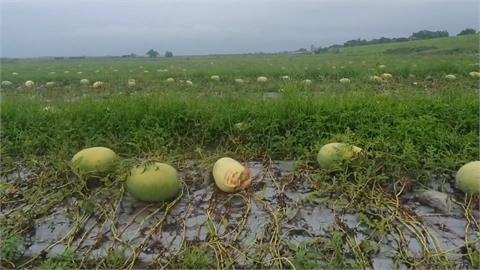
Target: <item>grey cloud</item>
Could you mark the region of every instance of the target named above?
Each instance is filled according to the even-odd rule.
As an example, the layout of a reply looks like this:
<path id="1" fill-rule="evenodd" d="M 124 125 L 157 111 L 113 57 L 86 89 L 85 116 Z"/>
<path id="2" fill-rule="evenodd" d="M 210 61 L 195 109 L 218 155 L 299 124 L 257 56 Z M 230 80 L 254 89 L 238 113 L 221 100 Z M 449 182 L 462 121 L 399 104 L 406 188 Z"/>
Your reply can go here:
<path id="1" fill-rule="evenodd" d="M 160 51 L 171 50 L 176 54 L 237 53 L 247 52 L 292 50 L 312 44 L 324 46 L 356 38 L 366 38 L 406 36 L 420 29 L 448 30 L 452 35 L 467 27 L 478 27 L 478 1 L 443 1 L 439 0 L 413 1 L 376 0 L 368 1 L 315 1 L 311 0 L 285 1 L 220 0 L 200 1 L 116 1 L 106 0 L 90 1 L 66 0 L 62 1 L 46 0 L 0 0 L 1 4 L 1 56 L 24 57 L 51 55 L 117 55 L 133 52 L 142 54 L 151 47 Z"/>

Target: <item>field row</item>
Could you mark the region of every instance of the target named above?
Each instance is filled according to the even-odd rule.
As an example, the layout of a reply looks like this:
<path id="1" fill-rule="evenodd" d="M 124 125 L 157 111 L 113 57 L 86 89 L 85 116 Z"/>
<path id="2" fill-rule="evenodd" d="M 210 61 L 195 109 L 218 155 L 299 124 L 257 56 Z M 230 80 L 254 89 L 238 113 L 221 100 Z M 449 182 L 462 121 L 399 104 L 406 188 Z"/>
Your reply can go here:
<path id="1" fill-rule="evenodd" d="M 80 80 L 76 83 L 67 81 L 51 81 L 44 83 L 37 83 L 31 80 L 26 81 L 23 83 L 14 83 L 6 80 L 1 82 L 2 89 L 7 90 L 15 88 L 18 90 L 39 89 L 61 89 L 62 87 L 73 88 L 79 88 L 85 90 L 89 87 L 96 89 L 110 88 L 121 85 L 124 80 L 123 87 L 127 87 L 131 90 L 142 90 L 142 88 L 151 88 L 156 86 L 171 87 L 179 86 L 190 87 L 194 85 L 193 80 L 177 79 L 171 77 L 162 80 L 152 81 L 148 81 L 132 79 L 125 80 L 125 79 L 106 82 L 104 81 L 91 81 L 85 78 Z M 315 81 L 308 79 L 304 79 L 300 81 L 293 80 L 287 75 L 281 76 L 279 80 L 272 80 L 264 76 L 260 76 L 255 79 L 247 79 L 237 78 L 230 81 L 223 80 L 217 75 L 210 76 L 210 89 L 216 85 L 214 84 L 225 85 L 231 84 L 239 87 L 254 84 L 261 91 L 273 90 L 278 91 L 275 87 L 281 87 L 285 84 L 292 83 L 300 83 L 302 87 L 311 88 L 313 84 L 329 84 L 329 87 L 336 82 L 326 78 Z M 392 83 L 403 84 L 410 84 L 414 87 L 423 86 L 425 82 L 445 84 L 452 82 L 458 81 L 457 76 L 450 74 L 445 75 L 443 79 L 435 79 L 430 76 L 423 78 L 416 78 L 413 74 L 406 80 L 400 80 L 389 73 L 381 73 L 383 74 L 370 76 L 368 78 L 360 78 L 361 82 L 370 85 L 374 84 L 387 86 Z M 480 72 L 471 71 L 469 74 L 475 84 L 480 77 Z M 335 83 L 345 85 L 356 82 L 344 77 L 340 79 Z M 202 80 L 199 85 L 206 84 Z"/>
<path id="2" fill-rule="evenodd" d="M 73 153 L 85 147 L 102 145 L 114 149 L 121 155 L 143 157 L 172 153 L 185 155 L 191 158 L 201 158 L 203 154 L 214 152 L 231 153 L 248 159 L 269 156 L 276 159 L 301 159 L 314 160 L 318 146 L 331 141 L 340 141 L 357 145 L 371 152 L 379 152 L 379 157 L 391 159 L 391 165 L 413 172 L 426 172 L 455 170 L 461 165 L 478 157 L 478 110 L 479 104 L 476 92 L 457 93 L 454 88 L 443 95 L 374 95 L 362 91 L 320 95 L 316 95 L 306 92 L 299 92 L 297 88 L 286 88 L 285 92 L 270 101 L 234 93 L 219 95 L 179 95 L 175 93 L 164 92 L 147 96 L 113 96 L 107 99 L 88 98 L 69 102 L 47 102 L 15 95 L 3 97 L 2 114 L 2 151 L 5 161 L 15 157 L 44 156 L 59 160 L 69 160 Z"/>

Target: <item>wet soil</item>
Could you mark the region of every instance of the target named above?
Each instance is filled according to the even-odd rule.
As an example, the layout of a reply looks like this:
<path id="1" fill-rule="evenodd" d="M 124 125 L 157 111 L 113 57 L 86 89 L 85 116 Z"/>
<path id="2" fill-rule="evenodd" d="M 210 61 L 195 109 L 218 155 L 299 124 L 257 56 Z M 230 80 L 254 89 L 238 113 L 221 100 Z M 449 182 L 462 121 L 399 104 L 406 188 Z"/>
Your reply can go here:
<path id="1" fill-rule="evenodd" d="M 136 257 L 135 263 L 144 266 L 157 262 L 164 264 L 184 247 L 208 242 L 216 239 L 228 248 L 231 257 L 236 263 L 235 267 L 254 267 L 254 259 L 261 254 L 264 262 L 275 256 L 268 248 L 274 238 L 282 253 L 289 255 L 292 249 L 315 239 L 330 239 L 334 230 L 350 231 L 354 241 L 360 243 L 366 239 L 375 239 L 376 251 L 368 258 L 373 269 L 392 269 L 403 245 L 407 245 L 411 256 L 421 258 L 425 253 L 424 244 L 434 251 L 444 251 L 455 266 L 467 266 L 463 248 L 466 237 L 471 240 L 477 239 L 478 227 L 466 231 L 467 221 L 460 206 L 454 204 L 450 213 L 444 213 L 416 198 L 412 192 L 403 196 L 403 207 L 417 217 L 422 226 L 428 230 L 431 238 L 422 243 L 406 228 L 399 226 L 404 232 L 405 239 L 399 239 L 399 234 L 390 233 L 377 238 L 371 235 L 376 233 L 362 222 L 360 213 L 341 208 L 333 203 L 331 197 L 317 197 L 312 201 L 312 180 L 303 174 L 294 173 L 294 163 L 289 161 L 264 162 L 248 162 L 254 178 L 252 186 L 245 191 L 235 194 L 227 194 L 218 190 L 211 179 L 211 175 L 194 162 L 189 162 L 180 172 L 183 183 L 183 194 L 176 202 L 149 204 L 135 200 L 126 192 L 117 205 L 111 205 L 108 192 L 98 194 L 104 196 L 105 206 L 116 210 L 107 218 L 96 214 L 86 215 L 84 220 L 73 219 L 71 211 L 79 201 L 74 198 L 67 199 L 47 214 L 34 220 L 33 228 L 26 242 L 23 261 L 39 255 L 50 257 L 63 253 L 69 247 L 86 259 L 93 260 L 106 256 L 109 249 L 124 248 L 128 256 Z M 26 172 L 11 175 L 6 181 L 20 181 Z M 9 209 L 2 208 L 1 214 L 5 217 Z"/>

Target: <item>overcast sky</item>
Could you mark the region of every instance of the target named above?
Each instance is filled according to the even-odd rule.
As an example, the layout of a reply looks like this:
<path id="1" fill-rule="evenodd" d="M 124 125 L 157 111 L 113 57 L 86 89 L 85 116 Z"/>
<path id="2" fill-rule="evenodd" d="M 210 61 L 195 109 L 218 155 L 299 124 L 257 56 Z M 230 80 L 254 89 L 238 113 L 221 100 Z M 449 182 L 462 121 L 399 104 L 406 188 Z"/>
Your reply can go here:
<path id="1" fill-rule="evenodd" d="M 6 57 L 23 57 L 85 55 L 89 56 L 118 55 L 132 53 L 143 54 L 152 47 L 162 54 L 167 49 L 178 55 L 220 53 L 271 52 L 296 49 L 310 45 L 325 46 L 356 38 L 372 38 L 409 36 L 412 32 L 423 29 L 436 30 L 447 30 L 453 36 L 466 27 L 479 27 L 479 1 L 455 0 L 446 1 L 438 0 L 369 0 L 351 1 L 299 0 L 225 0 L 203 1 L 199 0 L 143 1 L 127 1 L 99 0 L 95 1 L 65 0 L 1 0 L 1 56 Z"/>

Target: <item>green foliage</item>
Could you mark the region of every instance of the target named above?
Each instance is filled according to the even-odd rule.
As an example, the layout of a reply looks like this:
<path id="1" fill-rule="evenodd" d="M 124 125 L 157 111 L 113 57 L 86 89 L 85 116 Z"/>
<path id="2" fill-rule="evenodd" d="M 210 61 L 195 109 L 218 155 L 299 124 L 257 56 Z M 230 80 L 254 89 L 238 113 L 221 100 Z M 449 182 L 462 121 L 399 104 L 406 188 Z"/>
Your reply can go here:
<path id="1" fill-rule="evenodd" d="M 456 35 L 458 36 L 467 35 L 471 35 L 476 33 L 476 30 L 472 28 L 467 28 L 463 30 Z"/>
<path id="2" fill-rule="evenodd" d="M 438 49 L 437 47 L 431 46 L 421 46 L 417 47 L 401 47 L 397 48 L 389 49 L 384 52 L 386 54 L 408 54 L 425 52 L 432 51 Z"/>
<path id="3" fill-rule="evenodd" d="M 211 268 L 210 265 L 211 258 L 209 257 L 207 252 L 205 248 L 194 246 L 190 246 L 185 249 L 182 254 L 179 260 L 172 262 L 169 268 L 176 269 L 207 269 Z"/>
<path id="4" fill-rule="evenodd" d="M 319 268 L 320 264 L 317 257 L 319 257 L 319 251 L 306 244 L 303 244 L 298 247 L 294 248 L 295 247 L 291 247 L 292 250 L 293 248 L 294 254 L 292 262 L 297 269 L 315 269 Z"/>
<path id="5" fill-rule="evenodd" d="M 436 31 L 424 30 L 420 30 L 422 31 L 414 32 L 410 37 L 410 38 L 415 40 L 428 39 L 439 38 L 444 37 L 448 37 L 449 35 L 450 34 L 446 31 Z"/>
<path id="6" fill-rule="evenodd" d="M 12 235 L 2 240 L 0 250 L 0 261 L 16 262 L 22 255 L 24 248 L 24 243 L 23 238 L 18 235 Z"/>
<path id="7" fill-rule="evenodd" d="M 449 37 L 437 38 L 395 43 L 378 44 L 374 45 L 356 47 L 344 48 L 341 49 L 342 52 L 350 54 L 364 55 L 369 54 L 381 54 L 387 50 L 405 47 L 409 48 L 416 47 L 436 47 L 440 49 L 450 49 L 454 48 L 467 49 L 470 51 L 478 51 L 478 35 L 463 35 L 465 36 Z M 428 61 L 427 66 L 433 67 L 434 63 L 439 63 L 446 59 L 442 57 L 434 59 L 430 58 L 426 58 L 421 61 Z M 408 59 L 409 63 L 413 63 L 414 59 Z M 403 59 L 398 59 L 397 63 Z M 460 55 L 456 55 L 458 58 Z"/>
<path id="8" fill-rule="evenodd" d="M 54 269 L 56 270 L 71 269 L 75 269 L 77 268 L 76 259 L 75 255 L 73 251 L 68 249 L 63 253 L 55 257 L 47 259 L 41 264 L 39 268 L 43 270 L 50 270 Z"/>
<path id="9" fill-rule="evenodd" d="M 155 50 L 151 49 L 150 50 L 146 52 L 146 56 L 147 55 L 152 58 L 156 57 L 160 54 Z"/>
<path id="10" fill-rule="evenodd" d="M 368 262 L 366 262 L 360 257 L 354 255 L 345 244 L 345 235 L 338 231 L 334 231 L 330 237 L 326 238 L 318 238 L 312 241 L 304 242 L 296 247 L 291 245 L 290 249 L 293 253 L 293 257 L 292 262 L 296 269 L 322 269 L 326 268 L 333 269 L 344 269 L 363 268 L 368 267 Z"/>
<path id="11" fill-rule="evenodd" d="M 352 143 L 370 151 L 382 152 L 393 163 L 401 164 L 413 173 L 453 170 L 465 161 L 476 159 L 478 146 L 478 100 L 473 93 L 466 91 L 458 93 L 449 92 L 438 96 L 430 96 L 411 93 L 401 96 L 381 96 L 365 91 L 316 96 L 287 87 L 282 99 L 263 102 L 253 95 L 224 94 L 220 96 L 201 97 L 165 94 L 157 94 L 146 97 L 118 96 L 103 100 L 88 99 L 76 102 L 59 102 L 53 105 L 59 110 L 55 113 L 43 113 L 43 101 L 4 96 L 2 108 L 2 152 L 10 156 L 54 156 L 68 161 L 77 150 L 91 146 L 104 145 L 124 156 L 141 156 L 152 151 L 164 154 L 174 152 L 195 158 L 195 149 L 202 149 L 214 152 L 234 151 L 241 155 L 260 158 L 266 154 L 275 159 L 305 159 L 314 160 L 320 143 L 330 142 L 336 136 L 349 130 L 353 135 Z M 234 125 L 240 122 L 249 123 L 249 128 L 239 132 Z"/>
<path id="12" fill-rule="evenodd" d="M 106 269 L 120 269 L 124 264 L 127 260 L 124 247 L 120 249 L 116 250 L 109 250 L 106 256 L 100 264 L 101 268 Z"/>

